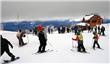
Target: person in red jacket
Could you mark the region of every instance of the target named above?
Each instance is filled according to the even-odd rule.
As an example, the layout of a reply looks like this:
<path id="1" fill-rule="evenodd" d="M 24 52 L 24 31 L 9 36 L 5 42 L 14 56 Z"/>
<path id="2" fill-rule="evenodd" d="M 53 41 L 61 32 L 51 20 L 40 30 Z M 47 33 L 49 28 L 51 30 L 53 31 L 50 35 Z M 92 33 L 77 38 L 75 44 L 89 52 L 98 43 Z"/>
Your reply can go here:
<path id="1" fill-rule="evenodd" d="M 93 32 L 94 37 L 93 35 L 94 42 L 93 47 L 94 51 L 95 49 L 95 45 L 99 46 L 97 48 L 101 49 L 99 44 L 98 43 L 99 36 L 98 35 L 96 32 Z"/>
<path id="2" fill-rule="evenodd" d="M 78 41 L 78 47 L 77 48 L 78 52 L 82 52 L 86 53 L 85 46 L 84 48 L 83 41 L 83 37 L 81 32 L 77 32 L 76 38 L 74 39 L 73 37 L 72 40 Z"/>

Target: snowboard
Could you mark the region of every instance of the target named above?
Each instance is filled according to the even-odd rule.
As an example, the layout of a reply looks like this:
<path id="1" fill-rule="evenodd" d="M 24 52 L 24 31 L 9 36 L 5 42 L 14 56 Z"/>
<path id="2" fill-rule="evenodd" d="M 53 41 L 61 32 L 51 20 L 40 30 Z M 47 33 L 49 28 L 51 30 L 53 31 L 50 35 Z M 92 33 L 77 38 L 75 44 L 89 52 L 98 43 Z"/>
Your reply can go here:
<path id="1" fill-rule="evenodd" d="M 4 60 L 4 63 L 3 64 L 9 63 L 17 60 L 21 58 L 20 57 L 16 57 L 15 60 L 11 61 L 13 60 Z"/>
<path id="2" fill-rule="evenodd" d="M 42 54 L 54 51 L 55 50 L 48 50 L 50 49 L 46 50 L 45 52 L 37 53 L 39 52 L 34 53 L 37 54 L 35 55 Z"/>

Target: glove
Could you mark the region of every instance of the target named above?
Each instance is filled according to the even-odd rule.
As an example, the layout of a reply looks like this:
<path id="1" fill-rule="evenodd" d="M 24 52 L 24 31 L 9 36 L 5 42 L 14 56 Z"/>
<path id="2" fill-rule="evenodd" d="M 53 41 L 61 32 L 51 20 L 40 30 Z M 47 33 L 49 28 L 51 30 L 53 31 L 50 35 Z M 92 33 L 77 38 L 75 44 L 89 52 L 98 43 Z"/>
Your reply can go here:
<path id="1" fill-rule="evenodd" d="M 72 40 L 75 40 L 73 37 Z"/>
<path id="2" fill-rule="evenodd" d="M 23 37 L 26 37 L 26 35 L 23 35 Z"/>

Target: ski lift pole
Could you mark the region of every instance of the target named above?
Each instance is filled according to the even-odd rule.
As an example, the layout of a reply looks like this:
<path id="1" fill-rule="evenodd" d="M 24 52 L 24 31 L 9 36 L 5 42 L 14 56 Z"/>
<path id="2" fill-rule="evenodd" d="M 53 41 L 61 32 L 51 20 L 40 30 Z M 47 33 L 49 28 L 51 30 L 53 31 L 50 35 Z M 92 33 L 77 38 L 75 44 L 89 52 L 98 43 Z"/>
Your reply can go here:
<path id="1" fill-rule="evenodd" d="M 19 29 L 19 13 L 17 13 L 17 19 L 18 31 Z"/>

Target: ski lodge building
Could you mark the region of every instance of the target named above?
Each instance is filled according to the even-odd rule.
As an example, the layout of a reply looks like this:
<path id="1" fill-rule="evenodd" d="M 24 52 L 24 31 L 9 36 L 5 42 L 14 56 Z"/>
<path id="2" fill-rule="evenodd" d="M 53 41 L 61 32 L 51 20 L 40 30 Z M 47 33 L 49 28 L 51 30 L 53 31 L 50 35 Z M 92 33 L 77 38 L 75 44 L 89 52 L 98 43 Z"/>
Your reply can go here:
<path id="1" fill-rule="evenodd" d="M 95 15 L 91 15 L 89 16 L 83 17 L 82 22 L 84 22 L 90 24 L 90 26 L 92 26 L 101 25 L 103 22 L 103 18 L 102 20 L 101 16 L 97 15 L 93 14 Z"/>

